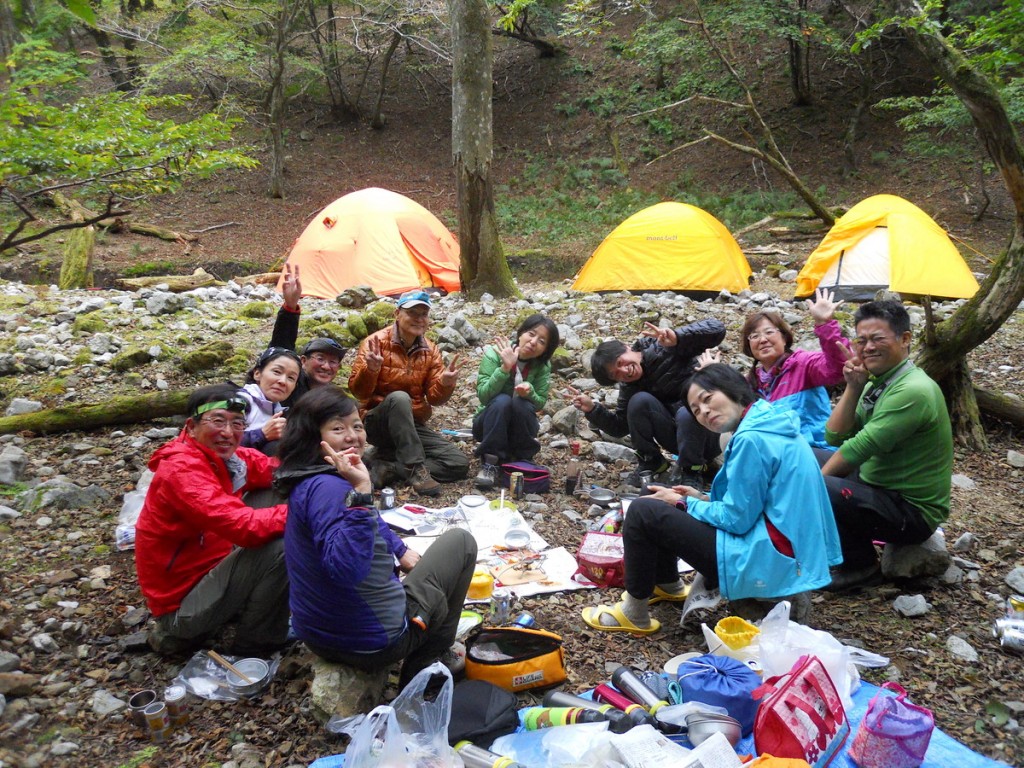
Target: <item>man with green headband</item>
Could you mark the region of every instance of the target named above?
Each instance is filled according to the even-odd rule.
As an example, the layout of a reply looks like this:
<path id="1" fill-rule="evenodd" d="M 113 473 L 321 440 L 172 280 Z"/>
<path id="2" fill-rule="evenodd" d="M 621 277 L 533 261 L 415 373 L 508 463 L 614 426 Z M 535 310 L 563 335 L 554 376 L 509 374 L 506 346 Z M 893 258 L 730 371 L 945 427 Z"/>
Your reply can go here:
<path id="1" fill-rule="evenodd" d="M 189 417 L 180 436 L 157 449 L 148 464 L 154 475 L 136 526 L 136 566 L 141 589 L 156 623 L 149 636 L 149 645 L 160 653 L 174 653 L 207 644 L 225 624 L 235 624 L 234 644 L 226 650 L 245 655 L 259 654 L 284 645 L 288 631 L 288 583 L 282 544 L 288 504 L 259 508 L 248 507 L 241 497 L 246 491 L 268 488 L 278 461 L 250 448 L 240 447 L 248 404 L 233 384 L 220 384 L 197 389 L 187 402 Z"/>

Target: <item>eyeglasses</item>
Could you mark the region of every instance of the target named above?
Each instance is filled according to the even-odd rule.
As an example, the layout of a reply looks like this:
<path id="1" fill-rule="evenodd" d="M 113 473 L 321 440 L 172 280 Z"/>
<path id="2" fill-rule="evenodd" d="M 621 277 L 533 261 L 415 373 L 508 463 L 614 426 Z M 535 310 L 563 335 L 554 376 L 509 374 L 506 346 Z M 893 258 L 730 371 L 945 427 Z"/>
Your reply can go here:
<path id="1" fill-rule="evenodd" d="M 339 358 L 319 353 L 314 353 L 309 356 L 311 360 L 330 368 L 336 369 L 340 368 L 341 361 Z"/>
<path id="2" fill-rule="evenodd" d="M 868 337 L 857 337 L 852 340 L 852 342 L 855 346 L 863 348 L 869 344 L 876 346 L 883 345 L 896 338 L 892 335 L 875 335 Z"/>
<path id="3" fill-rule="evenodd" d="M 780 331 L 776 328 L 770 328 L 763 331 L 758 331 L 748 334 L 747 339 L 752 342 L 756 342 L 762 339 L 769 339 L 780 334 Z"/>
<path id="4" fill-rule="evenodd" d="M 221 431 L 228 427 L 234 432 L 242 432 L 245 428 L 245 424 L 244 420 L 238 419 L 229 419 L 219 416 L 214 416 L 200 419 L 200 422 L 207 425 L 217 431 Z"/>

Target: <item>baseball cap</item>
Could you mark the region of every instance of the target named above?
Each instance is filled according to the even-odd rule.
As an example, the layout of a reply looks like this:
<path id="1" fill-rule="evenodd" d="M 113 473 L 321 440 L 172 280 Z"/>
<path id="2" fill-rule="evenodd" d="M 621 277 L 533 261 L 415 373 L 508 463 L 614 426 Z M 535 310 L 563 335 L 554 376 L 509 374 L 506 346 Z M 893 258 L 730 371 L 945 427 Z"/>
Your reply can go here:
<path id="1" fill-rule="evenodd" d="M 348 350 L 333 339 L 325 337 L 316 338 L 308 342 L 303 349 L 302 355 L 307 356 L 314 352 L 324 352 L 336 355 L 342 360 Z"/>
<path id="2" fill-rule="evenodd" d="M 412 290 L 402 294 L 397 303 L 397 308 L 409 308 L 422 305 L 431 308 L 431 302 L 429 294 L 422 290 Z"/>

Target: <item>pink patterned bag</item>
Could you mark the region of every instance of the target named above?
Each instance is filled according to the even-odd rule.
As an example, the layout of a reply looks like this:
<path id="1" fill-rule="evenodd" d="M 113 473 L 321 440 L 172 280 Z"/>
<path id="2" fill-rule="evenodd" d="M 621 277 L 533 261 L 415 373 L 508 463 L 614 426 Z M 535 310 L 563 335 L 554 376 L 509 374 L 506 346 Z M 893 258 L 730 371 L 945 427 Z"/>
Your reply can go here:
<path id="1" fill-rule="evenodd" d="M 895 697 L 886 695 L 881 691 L 872 698 L 849 751 L 849 756 L 862 768 L 915 768 L 923 763 L 934 726 L 934 719 L 930 710 L 906 701 L 907 691 L 897 683 L 887 682 L 880 687 L 898 692 Z"/>

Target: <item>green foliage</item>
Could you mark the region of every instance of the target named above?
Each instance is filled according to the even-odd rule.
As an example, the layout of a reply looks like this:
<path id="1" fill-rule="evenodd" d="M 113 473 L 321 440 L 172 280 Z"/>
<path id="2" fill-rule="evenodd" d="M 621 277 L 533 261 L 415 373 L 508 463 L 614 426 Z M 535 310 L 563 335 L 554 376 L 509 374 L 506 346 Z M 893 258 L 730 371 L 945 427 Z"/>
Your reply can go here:
<path id="1" fill-rule="evenodd" d="M 275 311 L 273 305 L 268 302 L 251 302 L 240 309 L 239 314 L 244 317 L 251 318 L 267 318 L 273 315 Z"/>
<path id="2" fill-rule="evenodd" d="M 93 334 L 109 331 L 109 326 L 105 320 L 97 313 L 84 313 L 76 316 L 72 322 L 72 328 L 77 333 Z"/>
<path id="3" fill-rule="evenodd" d="M 118 768 L 140 768 L 154 758 L 159 751 L 157 745 L 152 745 L 143 748 L 136 753 L 126 762 L 119 765 Z"/>
<path id="4" fill-rule="evenodd" d="M 163 261 L 147 262 L 131 265 L 125 268 L 122 273 L 124 277 L 139 277 L 144 276 L 172 274 L 179 266 L 175 263 L 164 259 Z M 133 244 L 133 248 L 138 244 Z"/>
<path id="5" fill-rule="evenodd" d="M 163 117 L 170 111 L 181 112 L 189 102 L 187 96 L 129 96 L 120 92 L 83 94 L 84 72 L 74 55 L 55 52 L 43 41 L 34 38 L 17 46 L 7 64 L 11 82 L 0 94 L 0 176 L 4 181 L 0 203 L 0 225 L 10 233 L 12 220 L 24 214 L 13 207 L 13 200 L 32 207 L 40 189 L 54 185 L 83 188 L 94 195 L 134 196 L 174 191 L 186 176 L 204 177 L 228 168 L 252 168 L 257 163 L 240 149 L 229 146 L 233 122 L 211 113 L 183 122 Z"/>

